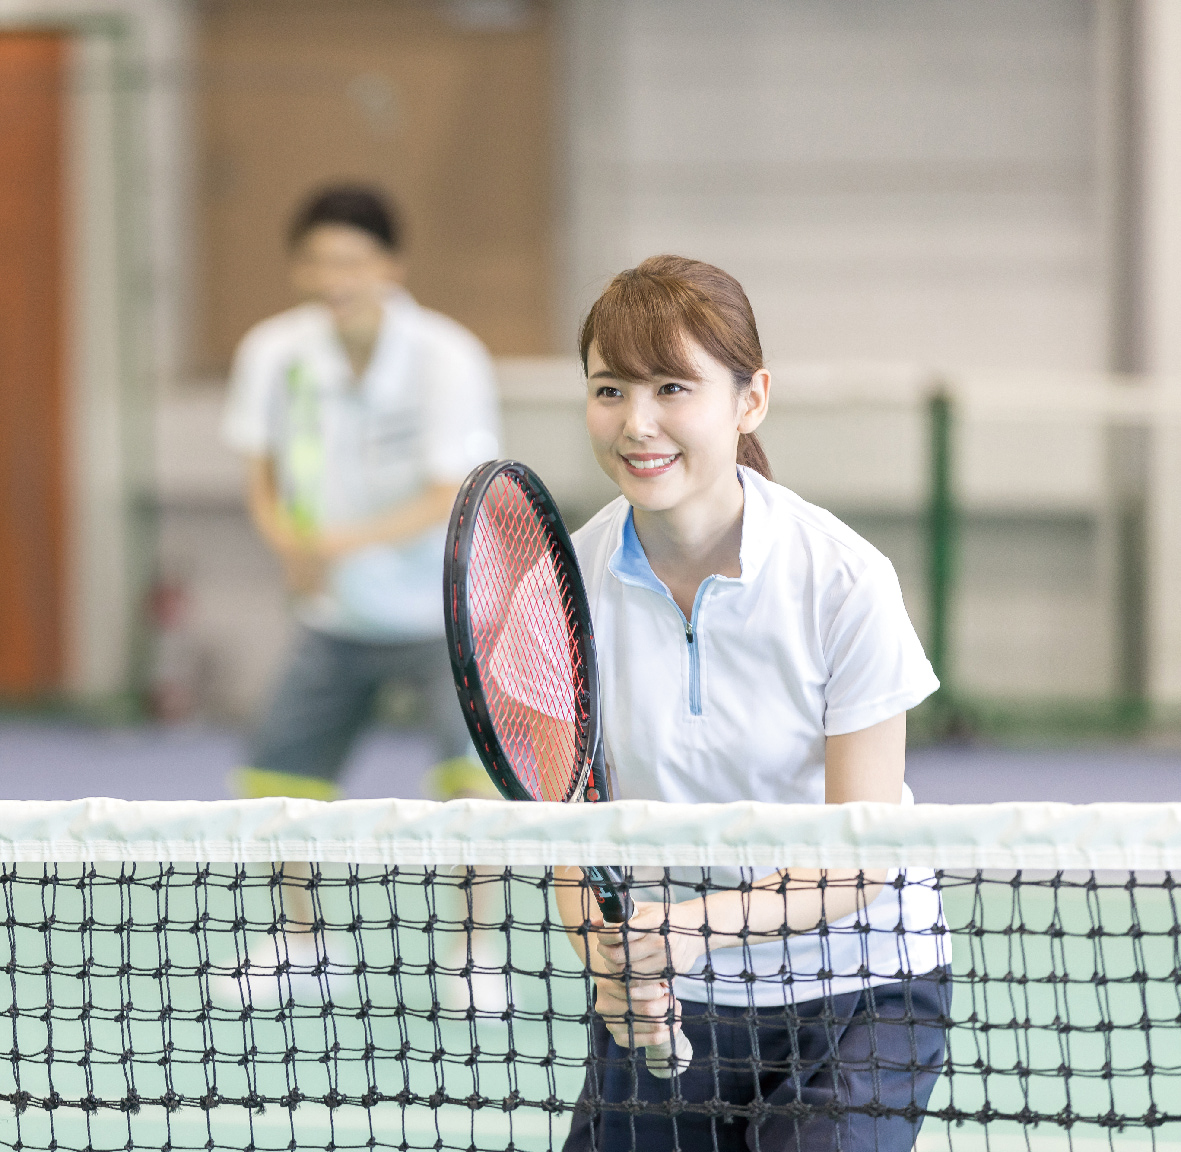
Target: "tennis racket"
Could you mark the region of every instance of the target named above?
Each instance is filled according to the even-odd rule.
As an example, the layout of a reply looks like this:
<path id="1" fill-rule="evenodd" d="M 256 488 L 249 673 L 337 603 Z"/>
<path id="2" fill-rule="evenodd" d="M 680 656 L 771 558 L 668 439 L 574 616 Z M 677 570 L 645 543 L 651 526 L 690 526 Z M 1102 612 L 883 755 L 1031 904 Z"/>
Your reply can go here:
<path id="1" fill-rule="evenodd" d="M 454 504 L 448 531 L 444 581 L 446 632 L 458 697 L 477 752 L 501 795 L 510 800 L 571 802 L 611 800 L 611 787 L 602 745 L 597 664 L 588 602 L 574 550 L 552 497 L 532 469 L 515 461 L 491 461 L 476 468 L 464 483 Z M 612 866 L 582 866 L 606 922 L 624 923 L 633 906 L 621 873 Z M 693 1050 L 678 1027 L 669 1042 L 645 1048 L 648 1071 L 663 1079 L 687 1067 Z"/>

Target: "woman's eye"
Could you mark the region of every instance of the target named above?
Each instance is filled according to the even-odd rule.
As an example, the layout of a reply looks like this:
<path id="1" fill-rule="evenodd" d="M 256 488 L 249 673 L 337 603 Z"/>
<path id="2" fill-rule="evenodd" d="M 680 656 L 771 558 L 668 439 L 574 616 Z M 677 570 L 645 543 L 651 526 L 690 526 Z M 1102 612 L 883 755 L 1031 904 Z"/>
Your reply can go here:
<path id="1" fill-rule="evenodd" d="M 618 398 L 621 394 L 619 389 L 609 386 L 600 386 L 596 391 L 595 396 L 601 398 Z"/>
<path id="2" fill-rule="evenodd" d="M 662 395 L 674 395 L 685 390 L 682 384 L 669 382 L 662 386 L 658 392 Z"/>

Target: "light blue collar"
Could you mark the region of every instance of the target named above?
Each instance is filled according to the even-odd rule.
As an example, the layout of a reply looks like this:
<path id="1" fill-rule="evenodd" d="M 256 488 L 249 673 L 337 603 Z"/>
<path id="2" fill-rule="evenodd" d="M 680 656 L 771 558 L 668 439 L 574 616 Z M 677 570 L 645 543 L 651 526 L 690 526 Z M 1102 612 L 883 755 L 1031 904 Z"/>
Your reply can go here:
<path id="1" fill-rule="evenodd" d="M 737 583 L 750 583 L 761 568 L 770 547 L 768 515 L 766 501 L 746 469 L 740 467 L 739 476 L 744 488 L 744 506 L 740 561 L 741 574 L 738 578 L 715 577 L 719 580 Z M 639 540 L 634 524 L 634 510 L 629 507 L 622 528 L 620 542 L 608 564 L 608 570 L 624 583 L 647 588 L 672 598 L 667 586 L 655 575 Z"/>
<path id="2" fill-rule="evenodd" d="M 634 524 L 634 510 L 629 507 L 622 529 L 621 543 L 609 562 L 609 570 L 618 578 L 625 583 L 645 588 L 666 596 L 672 597 L 667 587 L 655 574 L 639 540 Z"/>

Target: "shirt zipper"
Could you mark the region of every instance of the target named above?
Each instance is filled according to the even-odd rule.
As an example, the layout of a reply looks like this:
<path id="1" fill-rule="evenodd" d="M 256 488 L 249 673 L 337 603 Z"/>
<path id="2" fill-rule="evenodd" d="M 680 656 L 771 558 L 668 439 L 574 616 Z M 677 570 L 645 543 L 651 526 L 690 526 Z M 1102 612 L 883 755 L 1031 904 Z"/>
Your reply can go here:
<path id="1" fill-rule="evenodd" d="M 690 674 L 689 683 L 689 697 L 690 713 L 697 716 L 701 715 L 700 687 L 700 673 L 698 651 L 698 647 L 694 642 L 695 638 L 694 627 L 691 622 L 685 621 L 685 633 L 688 649 Z"/>
<path id="2" fill-rule="evenodd" d="M 700 644 L 698 634 L 699 611 L 708 587 L 715 577 L 711 576 L 701 583 L 695 597 L 691 618 L 687 621 L 678 606 L 684 625 L 689 661 L 689 700 L 690 714 L 696 716 L 702 715 L 702 708 L 700 684 Z"/>

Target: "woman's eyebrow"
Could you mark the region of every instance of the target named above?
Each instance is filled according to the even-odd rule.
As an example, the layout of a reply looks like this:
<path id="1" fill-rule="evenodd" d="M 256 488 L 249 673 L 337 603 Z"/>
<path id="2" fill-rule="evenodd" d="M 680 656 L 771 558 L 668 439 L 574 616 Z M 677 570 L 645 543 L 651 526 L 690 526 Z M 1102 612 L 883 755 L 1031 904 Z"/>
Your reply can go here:
<path id="1" fill-rule="evenodd" d="M 617 379 L 609 369 L 603 369 L 595 373 L 591 374 L 590 379 Z"/>

